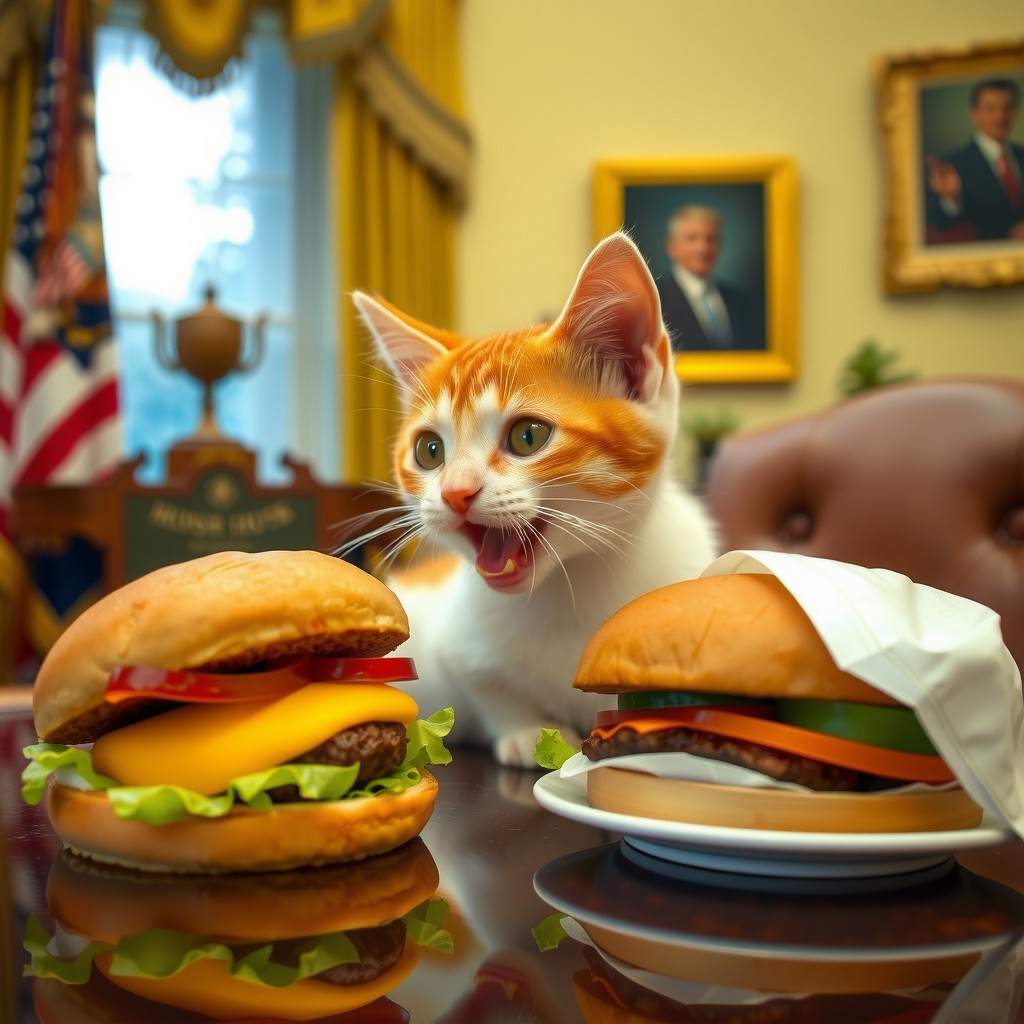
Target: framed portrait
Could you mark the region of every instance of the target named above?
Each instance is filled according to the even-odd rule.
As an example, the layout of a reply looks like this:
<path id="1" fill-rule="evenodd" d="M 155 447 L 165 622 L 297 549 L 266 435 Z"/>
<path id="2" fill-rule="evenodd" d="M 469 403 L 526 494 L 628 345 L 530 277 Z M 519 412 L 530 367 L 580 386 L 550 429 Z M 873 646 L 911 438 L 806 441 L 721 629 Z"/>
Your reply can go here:
<path id="1" fill-rule="evenodd" d="M 643 251 L 656 281 L 680 379 L 693 383 L 785 382 L 794 378 L 799 367 L 796 164 L 788 157 L 745 157 L 600 161 L 595 168 L 594 192 L 596 237 L 600 238 L 623 227 Z"/>
<path id="2" fill-rule="evenodd" d="M 1024 282 L 1024 127 L 1019 113 L 1024 92 L 1024 42 L 1024 38 L 966 48 L 881 57 L 876 68 L 879 125 L 884 153 L 886 194 L 883 239 L 883 288 L 890 293 L 923 292 L 945 287 L 987 287 Z"/>

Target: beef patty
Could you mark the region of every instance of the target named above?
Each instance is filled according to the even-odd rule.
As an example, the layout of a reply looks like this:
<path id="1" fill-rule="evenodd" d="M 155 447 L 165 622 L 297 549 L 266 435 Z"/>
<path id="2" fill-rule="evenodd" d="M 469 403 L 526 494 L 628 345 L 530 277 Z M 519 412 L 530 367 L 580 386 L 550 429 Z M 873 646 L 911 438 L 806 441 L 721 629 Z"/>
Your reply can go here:
<path id="1" fill-rule="evenodd" d="M 358 959 L 352 962 L 337 964 L 313 975 L 318 981 L 338 985 L 351 985 L 365 983 L 381 975 L 399 961 L 406 944 L 406 927 L 402 920 L 396 919 L 380 925 L 350 930 L 344 932 L 355 948 Z M 274 959 L 282 963 L 295 967 L 309 943 L 309 939 L 304 939 L 278 941 L 274 945 Z"/>
<path id="2" fill-rule="evenodd" d="M 355 784 L 360 785 L 370 780 L 393 772 L 404 761 L 406 749 L 406 728 L 399 722 L 369 722 L 343 730 L 316 747 L 297 757 L 290 759 L 289 763 L 349 766 L 358 762 L 359 768 Z M 298 801 L 302 799 L 297 786 L 289 785 L 268 790 L 271 800 L 277 803 Z"/>
<path id="3" fill-rule="evenodd" d="M 757 744 L 718 736 L 683 727 L 642 734 L 626 725 L 606 740 L 590 736 L 583 742 L 582 751 L 592 760 L 624 755 L 671 751 L 682 752 L 727 762 L 757 771 L 781 781 L 795 783 L 817 791 L 850 791 L 864 788 L 865 777 L 859 772 L 780 751 Z"/>

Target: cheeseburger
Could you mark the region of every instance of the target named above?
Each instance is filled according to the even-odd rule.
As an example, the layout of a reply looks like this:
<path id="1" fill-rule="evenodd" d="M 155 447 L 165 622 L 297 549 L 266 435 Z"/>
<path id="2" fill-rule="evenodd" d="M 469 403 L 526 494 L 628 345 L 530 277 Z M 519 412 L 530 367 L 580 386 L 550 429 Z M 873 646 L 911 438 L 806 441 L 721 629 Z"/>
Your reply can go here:
<path id="1" fill-rule="evenodd" d="M 33 695 L 34 720 L 41 742 L 24 750 L 30 762 L 23 775 L 23 797 L 32 804 L 45 797 L 51 823 L 66 847 L 95 859 L 153 870 L 197 872 L 261 871 L 352 860 L 391 850 L 419 833 L 433 810 L 438 783 L 423 765 L 451 760 L 441 740 L 453 723 L 450 710 L 419 722 L 414 698 L 389 683 L 416 677 L 408 659 L 382 657 L 408 638 L 407 616 L 393 593 L 374 577 L 337 558 L 311 551 L 225 552 L 162 568 L 128 584 L 87 609 L 59 638 L 40 668 Z"/>
<path id="2" fill-rule="evenodd" d="M 586 692 L 617 695 L 617 708 L 597 714 L 596 726 L 584 742 L 582 755 L 601 766 L 587 773 L 590 805 L 614 812 L 717 826 L 821 832 L 899 832 L 969 828 L 980 822 L 981 810 L 959 786 L 911 709 L 860 679 L 839 669 L 799 603 L 773 575 L 738 574 L 689 580 L 647 593 L 621 609 L 601 626 L 582 653 L 573 686 Z M 736 778 L 735 770 L 715 773 L 706 762 L 721 762 L 747 770 L 757 785 L 721 784 L 721 776 Z M 662 773 L 658 759 L 646 758 L 640 773 L 629 769 L 639 754 L 686 753 Z"/>
<path id="3" fill-rule="evenodd" d="M 339 1022 L 360 1009 L 359 1021 L 404 1022 L 408 1016 L 386 996 L 412 973 L 423 947 L 450 952 L 453 941 L 443 926 L 447 905 L 436 897 L 438 871 L 426 847 L 418 837 L 394 851 L 362 861 L 294 872 L 209 876 L 161 876 L 100 864 L 65 851 L 54 860 L 47 881 L 46 901 L 55 926 L 52 935 L 34 918 L 28 923 L 25 940 L 36 1005 L 41 1022 L 130 1021 L 254 1020 Z"/>

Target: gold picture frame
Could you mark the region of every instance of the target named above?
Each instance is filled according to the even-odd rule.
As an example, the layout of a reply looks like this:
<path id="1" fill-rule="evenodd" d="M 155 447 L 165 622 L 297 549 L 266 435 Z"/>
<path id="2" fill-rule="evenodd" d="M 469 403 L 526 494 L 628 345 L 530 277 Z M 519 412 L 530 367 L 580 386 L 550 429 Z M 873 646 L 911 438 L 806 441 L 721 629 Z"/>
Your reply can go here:
<path id="1" fill-rule="evenodd" d="M 645 256 L 656 279 L 674 346 L 676 374 L 687 383 L 787 382 L 795 378 L 799 366 L 797 173 L 794 160 L 784 156 L 745 156 L 721 158 L 603 160 L 596 165 L 594 177 L 594 221 L 598 240 L 621 228 L 628 231 Z M 676 280 L 679 275 L 665 248 L 669 222 L 683 207 L 710 207 L 720 216 L 720 257 L 713 271 L 729 309 L 728 287 L 749 311 L 734 319 L 742 327 L 724 342 L 712 343 L 703 336 Z"/>
<path id="2" fill-rule="evenodd" d="M 985 160 L 973 136 L 984 110 L 974 104 L 976 89 L 993 101 L 1010 102 L 1012 91 L 991 83 L 1012 82 L 1018 95 L 1013 107 L 1018 113 L 1024 92 L 1024 38 L 975 45 L 963 49 L 905 53 L 878 58 L 875 70 L 878 121 L 883 146 L 886 190 L 883 237 L 882 282 L 887 293 L 927 292 L 947 287 L 983 288 L 1024 282 L 1024 237 L 1012 237 L 1012 207 L 1000 208 L 1007 198 L 993 168 Z M 1024 170 L 1024 118 L 1018 116 L 1007 140 L 1018 157 L 1017 178 Z M 932 176 L 934 168 L 954 168 L 959 185 L 949 185 Z M 1024 205 L 1020 205 L 1021 226 L 1024 231 Z"/>

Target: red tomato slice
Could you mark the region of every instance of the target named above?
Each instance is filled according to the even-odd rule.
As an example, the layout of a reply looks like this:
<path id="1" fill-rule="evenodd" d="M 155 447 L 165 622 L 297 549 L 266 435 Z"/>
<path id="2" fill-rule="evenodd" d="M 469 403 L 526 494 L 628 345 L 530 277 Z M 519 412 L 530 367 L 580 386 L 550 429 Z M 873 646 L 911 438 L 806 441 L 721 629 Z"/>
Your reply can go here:
<path id="1" fill-rule="evenodd" d="M 397 657 L 343 658 L 321 657 L 311 657 L 311 681 L 324 681 L 374 683 L 385 683 L 414 680 L 418 678 L 412 658 Z"/>
<path id="2" fill-rule="evenodd" d="M 660 711 L 636 713 L 633 719 L 606 726 L 599 724 L 593 732 L 601 738 L 607 738 L 626 725 L 642 733 L 685 726 L 708 733 L 759 744 L 789 753 L 887 778 L 936 784 L 953 781 L 955 777 L 941 757 L 900 752 L 828 735 L 774 721 L 760 719 L 711 708 L 695 707 L 673 709 L 670 717 Z"/>
<path id="3" fill-rule="evenodd" d="M 268 700 L 283 696 L 312 682 L 367 683 L 387 683 L 417 679 L 414 663 L 409 658 L 341 658 L 300 655 L 274 664 L 271 668 L 255 672 L 211 673 L 188 670 L 167 670 L 146 666 L 120 666 L 111 673 L 104 700 L 113 703 L 144 699 L 156 699 L 185 703 L 218 703 Z"/>

